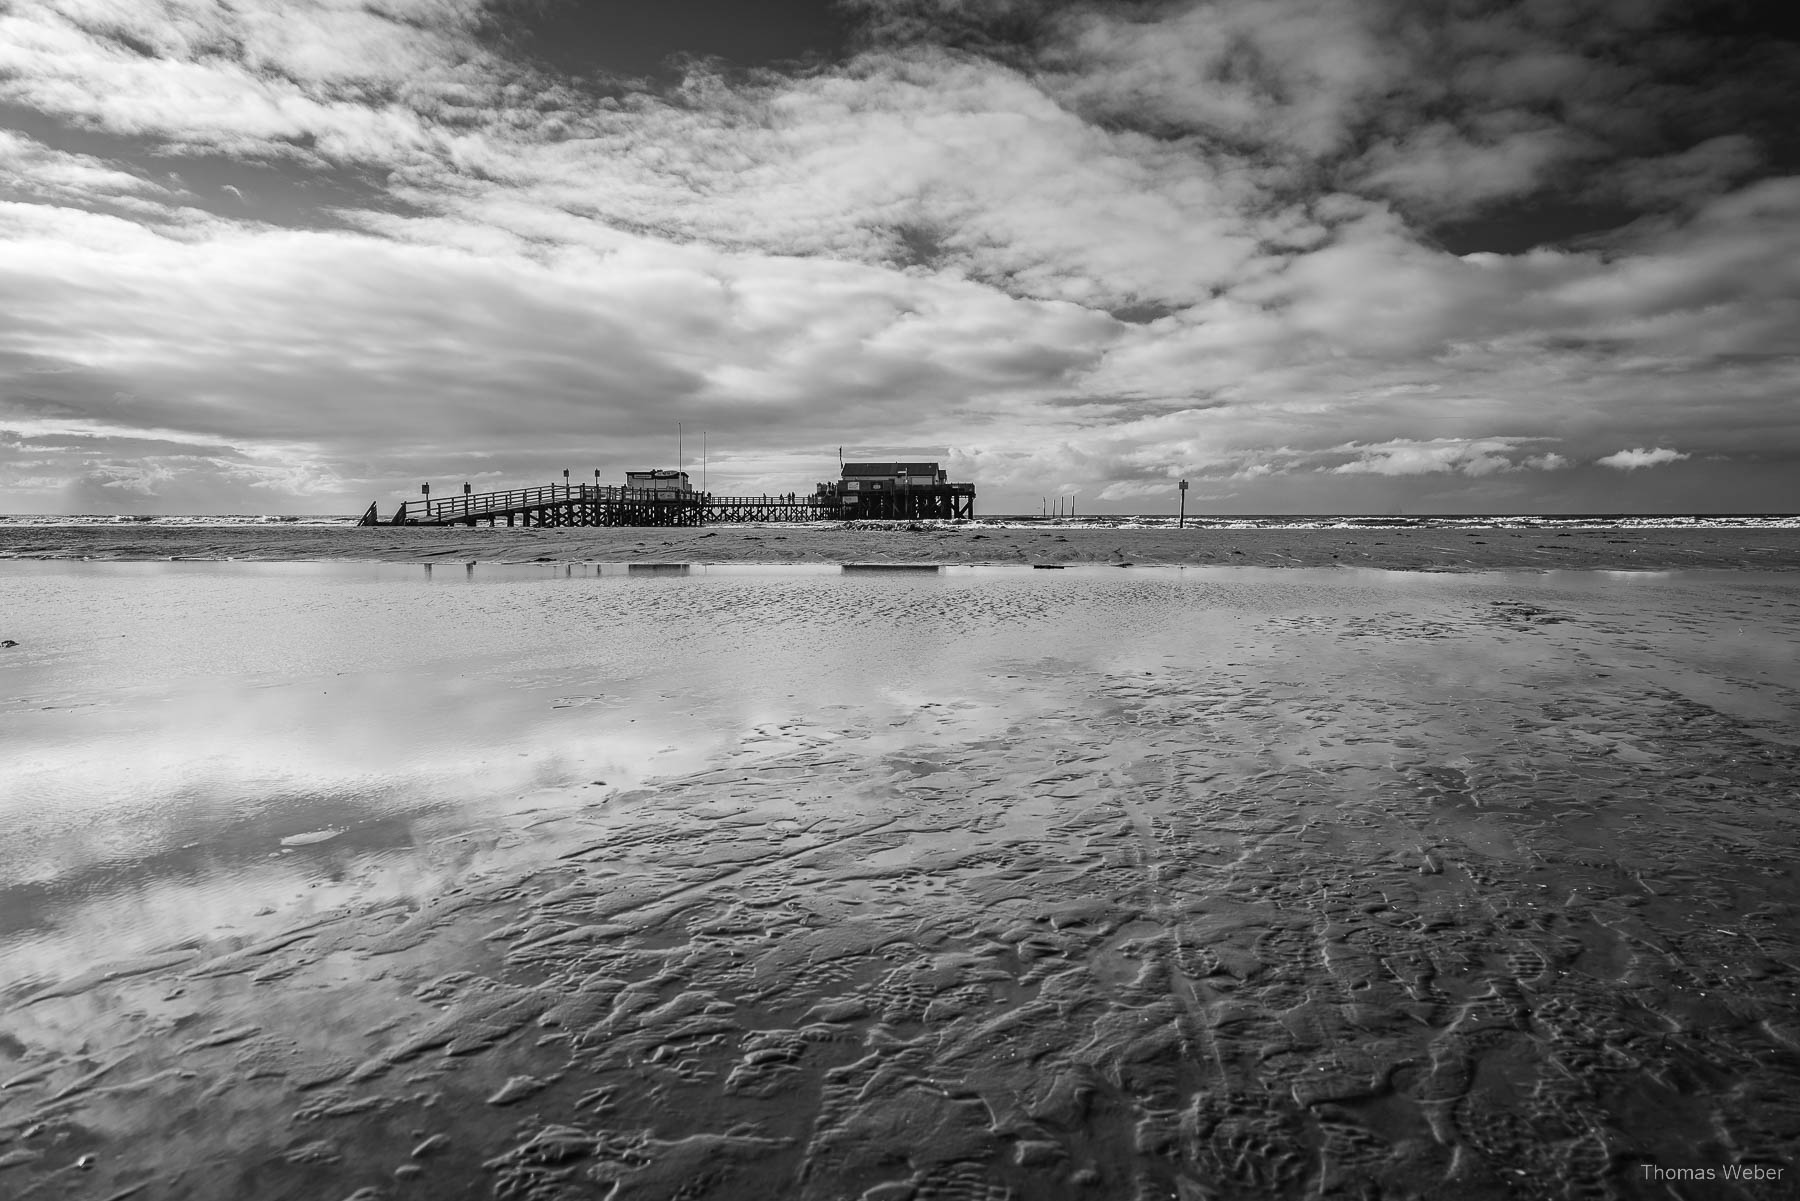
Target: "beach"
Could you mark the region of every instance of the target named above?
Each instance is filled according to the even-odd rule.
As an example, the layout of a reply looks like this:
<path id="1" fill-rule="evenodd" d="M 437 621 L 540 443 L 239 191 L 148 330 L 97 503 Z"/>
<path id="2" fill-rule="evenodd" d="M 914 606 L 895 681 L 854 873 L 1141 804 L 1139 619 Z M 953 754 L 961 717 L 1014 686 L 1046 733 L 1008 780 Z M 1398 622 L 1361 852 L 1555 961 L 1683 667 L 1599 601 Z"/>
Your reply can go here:
<path id="1" fill-rule="evenodd" d="M 1789 518 L 1782 524 L 1623 525 L 1554 522 L 1520 528 L 1399 522 L 1312 529 L 1290 521 L 1261 527 L 1098 526 L 1078 521 L 835 523 L 753 526 L 565 529 L 259 524 L 0 525 L 0 558 L 319 560 L 547 562 L 847 563 L 885 561 L 975 565 L 1100 563 L 1118 565 L 1367 567 L 1403 570 L 1750 568 L 1787 571 L 1800 565 L 1800 528 Z"/>
<path id="2" fill-rule="evenodd" d="M 1800 1148 L 1800 530 L 1196 530 L 918 526 L 868 529 L 15 529 L 0 538 L 7 757 L 0 784 L 0 1195 L 23 1198 L 1086 1198 L 1791 1196 Z"/>

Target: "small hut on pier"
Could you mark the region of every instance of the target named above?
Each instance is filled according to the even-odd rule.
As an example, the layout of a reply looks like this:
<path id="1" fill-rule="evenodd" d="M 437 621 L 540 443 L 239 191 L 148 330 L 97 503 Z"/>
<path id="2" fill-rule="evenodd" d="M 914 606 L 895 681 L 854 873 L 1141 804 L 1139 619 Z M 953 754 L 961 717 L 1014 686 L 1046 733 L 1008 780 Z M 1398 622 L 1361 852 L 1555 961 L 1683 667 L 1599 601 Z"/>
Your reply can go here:
<path id="1" fill-rule="evenodd" d="M 975 486 L 971 483 L 951 483 L 937 462 L 869 462 L 843 464 L 839 481 L 818 483 L 815 497 L 820 509 L 829 510 L 828 516 L 846 519 L 972 518 Z"/>
<path id="2" fill-rule="evenodd" d="M 627 471 L 626 476 L 626 487 L 636 499 L 677 500 L 692 496 L 694 492 L 687 472 L 668 469 L 652 469 L 641 471 Z"/>

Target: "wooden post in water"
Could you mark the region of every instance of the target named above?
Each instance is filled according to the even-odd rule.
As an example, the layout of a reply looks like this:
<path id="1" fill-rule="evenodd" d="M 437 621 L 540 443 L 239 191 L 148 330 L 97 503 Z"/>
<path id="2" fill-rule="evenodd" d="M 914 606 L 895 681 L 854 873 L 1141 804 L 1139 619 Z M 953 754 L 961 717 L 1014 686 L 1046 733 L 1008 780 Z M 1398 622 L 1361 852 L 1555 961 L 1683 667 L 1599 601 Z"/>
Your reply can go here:
<path id="1" fill-rule="evenodd" d="M 1185 528 L 1185 494 L 1188 488 L 1188 482 L 1184 479 L 1179 481 L 1178 487 L 1180 498 L 1180 516 L 1178 522 L 1178 528 Z"/>

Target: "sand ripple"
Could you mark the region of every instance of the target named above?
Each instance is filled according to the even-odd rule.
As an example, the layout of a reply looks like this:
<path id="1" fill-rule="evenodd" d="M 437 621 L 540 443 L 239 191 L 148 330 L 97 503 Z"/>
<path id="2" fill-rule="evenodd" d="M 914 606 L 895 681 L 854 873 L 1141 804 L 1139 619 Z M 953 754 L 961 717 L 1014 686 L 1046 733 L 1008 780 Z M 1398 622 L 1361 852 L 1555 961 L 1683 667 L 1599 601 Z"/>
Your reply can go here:
<path id="1" fill-rule="evenodd" d="M 1335 617 L 1272 615 L 1256 627 L 1263 644 L 1312 639 L 1350 652 L 1251 668 L 1232 660 L 1148 666 L 1021 658 L 1010 686 L 1036 695 L 1029 712 L 927 702 L 892 720 L 872 708 L 757 731 L 708 769 L 588 806 L 544 861 L 471 876 L 446 894 L 313 921 L 276 937 L 176 951 L 7 996 L 0 1045 L 0 1183 L 12 1196 L 660 1198 L 1461 1197 L 1650 1197 L 1640 1163 L 1769 1165 L 1789 1175 L 1734 1195 L 1782 1196 L 1800 1159 L 1799 751 L 1777 726 L 1672 688 L 1626 686 L 1586 650 L 1607 621 L 1624 654 L 1642 631 L 1622 619 L 1503 597 L 1433 626 L 1375 608 Z M 1493 673 L 1485 688 L 1422 687 L 1418 673 L 1464 664 Z M 1023 621 L 1055 594 L 995 589 L 981 603 Z M 1119 582 L 1109 593 L 1126 639 L 1151 582 Z M 86 1023 L 91 1045 L 52 1054 L 48 1032 Z M 1554 690 L 1535 686 L 1550 660 L 1564 673 Z"/>

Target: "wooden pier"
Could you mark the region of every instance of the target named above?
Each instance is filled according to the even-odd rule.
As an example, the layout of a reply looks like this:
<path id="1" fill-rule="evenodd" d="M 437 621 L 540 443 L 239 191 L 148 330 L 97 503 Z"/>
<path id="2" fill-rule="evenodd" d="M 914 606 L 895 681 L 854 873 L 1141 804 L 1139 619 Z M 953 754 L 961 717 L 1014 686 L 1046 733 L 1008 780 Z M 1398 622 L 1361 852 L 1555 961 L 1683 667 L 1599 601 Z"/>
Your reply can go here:
<path id="1" fill-rule="evenodd" d="M 806 522 L 860 519 L 895 520 L 973 518 L 975 489 L 972 483 L 951 483 L 935 462 L 841 464 L 842 480 L 817 484 L 815 492 L 752 496 L 721 496 L 692 490 L 685 470 L 627 471 L 625 486 L 577 484 L 565 483 L 474 494 L 466 483 L 463 494 L 435 500 L 423 484 L 421 499 L 403 502 L 385 523 L 373 502 L 358 524 L 425 526 L 477 525 L 542 528 L 693 526 L 716 524 Z"/>
<path id="2" fill-rule="evenodd" d="M 478 525 L 539 528 L 638 526 L 692 526 L 724 522 L 811 521 L 825 519 L 811 504 L 812 496 L 717 497 L 700 493 L 672 494 L 666 491 L 590 485 L 548 485 L 539 487 L 406 501 L 384 523 L 373 503 L 358 524 L 426 526 Z"/>
<path id="3" fill-rule="evenodd" d="M 405 501 L 383 522 L 376 504 L 370 504 L 359 525 L 434 526 L 478 525 L 537 528 L 695 526 L 715 524 L 804 522 L 852 519 L 923 519 L 973 516 L 974 485 L 941 485 L 887 494 L 878 505 L 845 506 L 837 496 L 817 493 L 733 497 L 583 484 L 547 486 Z"/>

